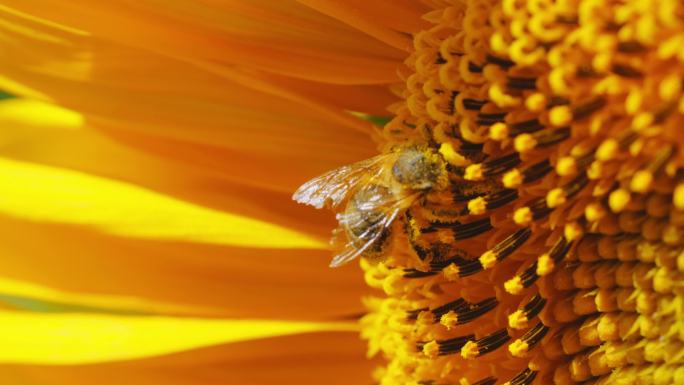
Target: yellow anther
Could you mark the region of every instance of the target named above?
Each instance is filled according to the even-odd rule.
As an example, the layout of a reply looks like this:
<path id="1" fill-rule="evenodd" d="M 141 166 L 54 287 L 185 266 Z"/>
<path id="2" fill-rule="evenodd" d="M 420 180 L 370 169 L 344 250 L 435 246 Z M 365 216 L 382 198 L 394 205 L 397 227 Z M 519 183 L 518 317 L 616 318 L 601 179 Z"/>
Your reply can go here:
<path id="1" fill-rule="evenodd" d="M 678 97 L 681 92 L 681 81 L 680 77 L 676 74 L 672 74 L 667 76 L 660 82 L 659 87 L 659 95 L 662 100 L 668 102 L 674 101 Z"/>
<path id="2" fill-rule="evenodd" d="M 503 108 L 520 106 L 521 102 L 520 98 L 515 97 L 506 93 L 505 88 L 500 85 L 495 83 L 489 89 L 488 95 L 491 101 L 495 103 L 498 107 Z"/>
<path id="3" fill-rule="evenodd" d="M 470 213 L 470 214 L 474 215 L 478 215 L 482 214 L 486 211 L 486 207 L 487 203 L 484 197 L 478 197 L 469 201 L 467 206 Z"/>
<path id="4" fill-rule="evenodd" d="M 530 134 L 525 133 L 520 135 L 516 136 L 514 142 L 514 147 L 516 151 L 520 153 L 524 153 L 529 151 L 535 148 L 537 144 L 537 140 Z"/>
<path id="5" fill-rule="evenodd" d="M 512 343 L 508 346 L 509 352 L 515 357 L 524 357 L 528 351 L 529 347 L 528 343 L 520 339 L 517 339 Z"/>
<path id="6" fill-rule="evenodd" d="M 533 219 L 533 213 L 529 207 L 521 207 L 514 212 L 513 219 L 515 223 L 521 226 L 526 226 L 530 224 Z"/>
<path id="7" fill-rule="evenodd" d="M 516 276 L 511 279 L 507 280 L 504 284 L 504 287 L 506 291 L 507 292 L 514 295 L 518 295 L 519 294 L 523 291 L 524 287 L 521 278 L 518 276 Z"/>
<path id="8" fill-rule="evenodd" d="M 573 175 L 577 173 L 577 166 L 575 158 L 570 156 L 566 156 L 558 159 L 556 166 L 556 171 L 559 176 L 566 176 Z"/>
<path id="9" fill-rule="evenodd" d="M 446 161 L 451 164 L 457 166 L 463 166 L 469 163 L 462 155 L 457 152 L 449 142 L 445 142 L 440 145 L 439 151 Z"/>
<path id="10" fill-rule="evenodd" d="M 641 112 L 635 116 L 632 122 L 632 128 L 637 131 L 640 131 L 652 125 L 655 119 L 654 115 L 649 112 Z"/>
<path id="11" fill-rule="evenodd" d="M 602 163 L 598 161 L 593 161 L 589 166 L 586 173 L 588 178 L 592 180 L 595 180 L 600 178 L 603 176 L 603 172 L 604 168 Z"/>
<path id="12" fill-rule="evenodd" d="M 617 189 L 612 192 L 609 196 L 609 201 L 608 199 L 609 206 L 612 211 L 616 213 L 623 211 L 629 202 L 631 197 L 629 192 L 624 189 Z"/>
<path id="13" fill-rule="evenodd" d="M 507 125 L 502 122 L 498 122 L 494 124 L 489 128 L 489 135 L 490 139 L 497 141 L 501 141 L 507 138 L 509 134 L 509 130 Z"/>
<path id="14" fill-rule="evenodd" d="M 616 155 L 619 149 L 619 144 L 616 140 L 611 138 L 603 141 L 599 146 L 596 152 L 596 158 L 601 161 L 607 161 L 613 159 Z"/>
<path id="15" fill-rule="evenodd" d="M 483 179 L 483 174 L 482 165 L 480 164 L 473 164 L 466 167 L 464 175 L 464 179 L 471 181 L 478 181 Z"/>
<path id="16" fill-rule="evenodd" d="M 493 268 L 497 261 L 496 254 L 492 250 L 487 250 L 486 252 L 482 254 L 479 258 L 479 260 L 484 269 L 488 269 Z"/>
<path id="17" fill-rule="evenodd" d="M 512 328 L 518 330 L 524 329 L 528 327 L 529 321 L 523 310 L 518 310 L 508 315 L 508 325 Z"/>
<path id="18" fill-rule="evenodd" d="M 595 222 L 599 220 L 605 216 L 606 212 L 605 208 L 600 203 L 595 202 L 588 204 L 585 208 L 585 218 L 590 222 Z"/>
<path id="19" fill-rule="evenodd" d="M 567 198 L 565 193 L 562 188 L 554 188 L 547 193 L 546 200 L 547 206 L 550 208 L 554 208 L 559 206 L 565 203 Z"/>
<path id="20" fill-rule="evenodd" d="M 562 105 L 564 106 L 557 106 L 552 108 L 549 112 L 549 120 L 551 124 L 557 127 L 567 126 L 571 122 L 573 117 L 572 112 L 568 106 Z"/>
<path id="21" fill-rule="evenodd" d="M 476 342 L 470 341 L 469 341 L 461 348 L 460 353 L 463 359 L 472 359 L 477 358 L 479 354 L 479 350 Z"/>
<path id="22" fill-rule="evenodd" d="M 684 183 L 680 183 L 682 184 L 678 184 L 674 190 L 673 197 L 673 203 L 676 208 L 680 210 L 684 210 Z"/>
<path id="23" fill-rule="evenodd" d="M 579 223 L 575 222 L 569 222 L 564 227 L 564 236 L 566 240 L 570 241 L 574 241 L 580 239 L 584 234 L 584 229 Z"/>
<path id="24" fill-rule="evenodd" d="M 511 189 L 512 188 L 516 188 L 523 183 L 523 177 L 518 169 L 514 169 L 505 173 L 502 179 L 502 184 L 503 182 L 504 187 Z"/>
<path id="25" fill-rule="evenodd" d="M 425 355 L 431 358 L 436 358 L 439 354 L 439 346 L 437 342 L 436 341 L 432 341 L 423 345 L 423 349 L 422 350 Z"/>
<path id="26" fill-rule="evenodd" d="M 452 310 L 449 311 L 440 318 L 440 324 L 444 325 L 447 329 L 448 330 L 450 330 L 455 327 L 458 323 L 458 317 L 457 313 Z"/>
<path id="27" fill-rule="evenodd" d="M 545 107 L 547 103 L 546 96 L 542 93 L 533 93 L 526 98 L 525 103 L 526 108 L 530 111 L 534 112 L 538 112 L 542 111 Z"/>
<path id="28" fill-rule="evenodd" d="M 452 263 L 446 267 L 442 269 L 442 272 L 445 278 L 449 281 L 454 281 L 458 279 L 460 275 L 460 270 L 457 264 Z"/>
<path id="29" fill-rule="evenodd" d="M 645 193 L 649 191 L 651 187 L 654 178 L 652 172 L 645 170 L 638 170 L 633 176 L 630 183 L 630 189 L 637 193 Z"/>
<path id="30" fill-rule="evenodd" d="M 642 91 L 638 88 L 633 88 L 629 93 L 625 101 L 625 109 L 629 114 L 633 114 L 637 113 L 643 102 L 643 95 Z"/>
<path id="31" fill-rule="evenodd" d="M 597 327 L 597 330 L 599 338 L 604 341 L 611 341 L 619 339 L 619 329 L 616 316 L 609 313 L 600 317 Z"/>
<path id="32" fill-rule="evenodd" d="M 536 271 L 537 275 L 542 276 L 548 275 L 552 272 L 555 267 L 555 264 L 553 260 L 549 255 L 545 253 L 538 258 Z"/>

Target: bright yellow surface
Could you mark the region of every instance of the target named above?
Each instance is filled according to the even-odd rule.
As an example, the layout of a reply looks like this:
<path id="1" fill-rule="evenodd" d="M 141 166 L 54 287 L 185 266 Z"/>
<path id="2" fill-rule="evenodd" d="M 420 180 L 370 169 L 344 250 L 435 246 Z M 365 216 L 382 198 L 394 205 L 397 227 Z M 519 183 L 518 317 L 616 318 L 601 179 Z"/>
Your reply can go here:
<path id="1" fill-rule="evenodd" d="M 0 363 L 73 364 L 135 359 L 172 353 L 202 347 L 270 337 L 318 331 L 344 330 L 354 330 L 355 324 L 257 320 L 231 320 L 180 318 L 149 316 L 116 316 L 92 314 L 47 314 L 1 311 L 0 324 L 3 330 L 0 334 Z"/>
<path id="2" fill-rule="evenodd" d="M 272 248 L 299 248 L 306 249 L 325 248 L 326 244 L 310 236 L 269 223 L 234 214 L 214 210 L 177 199 L 133 185 L 65 169 L 0 158 L 0 213 L 29 220 L 93 226 L 105 232 L 133 237 L 180 240 L 245 247 Z"/>

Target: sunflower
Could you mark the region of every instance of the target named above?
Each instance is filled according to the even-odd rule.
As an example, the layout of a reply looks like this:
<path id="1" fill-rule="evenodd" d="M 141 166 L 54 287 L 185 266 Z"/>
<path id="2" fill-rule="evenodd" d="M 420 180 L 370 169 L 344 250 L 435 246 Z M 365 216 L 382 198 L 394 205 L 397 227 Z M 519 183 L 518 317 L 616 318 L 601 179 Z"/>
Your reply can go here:
<path id="1" fill-rule="evenodd" d="M 364 1 L 83 1 L 7 0 L 0 7 L 0 87 L 13 96 L 0 104 L 6 129 L 0 137 L 0 219 L 3 223 L 2 300 L 3 376 L 18 384 L 101 383 L 366 383 L 372 379 L 383 384 L 684 384 L 680 273 L 684 271 L 680 215 L 684 208 L 679 127 L 684 109 L 681 94 L 684 7 L 677 1 L 424 0 Z M 295 205 L 288 197 L 302 181 L 328 169 L 375 155 L 379 159 L 418 158 L 409 168 L 429 163 L 440 177 L 427 187 L 398 189 L 411 196 L 373 242 L 384 250 L 380 259 L 361 259 L 362 273 L 352 268 L 326 270 L 328 216 Z M 364 359 L 356 335 L 359 313 L 361 333 L 375 362 Z"/>

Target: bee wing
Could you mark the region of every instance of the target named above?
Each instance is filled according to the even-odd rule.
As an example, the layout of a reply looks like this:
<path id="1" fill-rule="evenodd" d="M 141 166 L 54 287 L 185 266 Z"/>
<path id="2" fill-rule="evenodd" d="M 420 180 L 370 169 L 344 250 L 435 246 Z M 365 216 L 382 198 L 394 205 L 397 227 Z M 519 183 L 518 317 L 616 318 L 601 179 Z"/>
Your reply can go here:
<path id="1" fill-rule="evenodd" d="M 358 206 L 356 211 L 341 213 L 336 216 L 340 226 L 334 233 L 333 244 L 342 249 L 333 258 L 330 264 L 331 267 L 337 267 L 349 262 L 365 252 L 370 247 L 381 239 L 383 235 L 389 228 L 397 217 L 399 213 L 407 207 L 409 202 L 413 200 L 416 195 L 400 196 L 389 194 L 373 193 L 377 191 L 372 185 L 366 185 L 359 190 L 366 199 Z M 365 229 L 361 234 L 356 234 L 356 240 L 348 239 L 345 229 Z M 346 243 L 341 242 L 339 237 L 344 234 L 346 238 Z"/>
<path id="2" fill-rule="evenodd" d="M 318 209 L 323 208 L 329 202 L 331 202 L 331 207 L 335 208 L 342 202 L 349 192 L 353 190 L 362 181 L 377 177 L 382 173 L 384 161 L 387 155 L 381 155 L 369 159 L 335 169 L 313 179 L 300 186 L 292 197 L 296 202 L 313 206 Z"/>

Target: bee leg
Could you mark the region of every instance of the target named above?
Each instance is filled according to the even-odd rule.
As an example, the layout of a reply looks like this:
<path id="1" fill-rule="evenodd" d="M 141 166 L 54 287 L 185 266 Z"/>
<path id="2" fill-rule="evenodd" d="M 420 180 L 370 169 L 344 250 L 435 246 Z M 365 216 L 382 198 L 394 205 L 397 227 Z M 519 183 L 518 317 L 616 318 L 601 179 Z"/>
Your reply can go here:
<path id="1" fill-rule="evenodd" d="M 451 248 L 450 244 L 439 240 L 439 239 L 428 240 L 426 234 L 435 232 L 431 221 L 429 227 L 422 227 L 419 223 L 411 210 L 405 212 L 406 222 L 406 231 L 409 244 L 415 253 L 421 260 L 438 261 L 448 258 Z"/>

